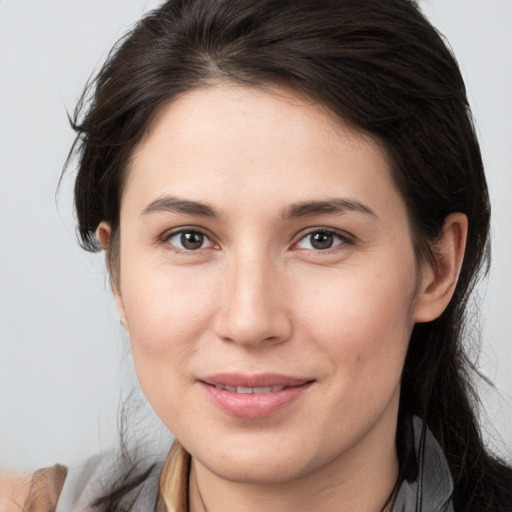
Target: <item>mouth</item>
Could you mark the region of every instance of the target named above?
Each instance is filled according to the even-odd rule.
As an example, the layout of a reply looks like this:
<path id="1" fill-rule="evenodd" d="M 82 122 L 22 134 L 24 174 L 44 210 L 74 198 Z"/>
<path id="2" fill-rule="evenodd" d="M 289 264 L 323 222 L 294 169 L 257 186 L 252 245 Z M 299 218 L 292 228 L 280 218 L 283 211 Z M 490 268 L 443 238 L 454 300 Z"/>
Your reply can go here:
<path id="1" fill-rule="evenodd" d="M 297 401 L 315 383 L 314 379 L 292 377 L 276 374 L 266 374 L 249 376 L 240 374 L 219 374 L 198 379 L 199 383 L 212 403 L 224 413 L 239 418 L 248 418 L 252 419 L 261 418 L 273 415 L 287 408 Z"/>
<path id="2" fill-rule="evenodd" d="M 222 389 L 233 393 L 244 394 L 266 394 L 280 391 L 287 386 L 278 386 L 256 387 L 233 386 L 222 384 L 216 384 L 214 387 L 218 389 Z"/>

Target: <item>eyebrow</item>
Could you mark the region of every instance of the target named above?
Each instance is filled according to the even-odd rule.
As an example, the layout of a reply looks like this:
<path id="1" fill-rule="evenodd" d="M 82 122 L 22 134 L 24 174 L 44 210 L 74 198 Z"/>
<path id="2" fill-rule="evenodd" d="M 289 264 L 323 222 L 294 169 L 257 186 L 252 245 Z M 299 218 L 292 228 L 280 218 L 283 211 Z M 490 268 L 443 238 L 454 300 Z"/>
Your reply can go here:
<path id="1" fill-rule="evenodd" d="M 172 196 L 165 196 L 152 201 L 143 211 L 141 215 L 146 215 L 155 212 L 168 212 L 185 214 L 213 218 L 220 218 L 220 214 L 211 206 L 205 203 L 189 200 L 182 199 Z"/>
<path id="2" fill-rule="evenodd" d="M 300 202 L 289 205 L 284 211 L 283 216 L 284 219 L 298 218 L 326 214 L 343 214 L 347 212 L 356 212 L 366 214 L 374 217 L 378 217 L 371 208 L 358 201 L 345 198 L 333 198 L 328 200 L 308 201 Z M 179 213 L 217 219 L 221 217 L 220 213 L 212 206 L 201 202 L 190 200 L 181 199 L 173 196 L 167 196 L 158 198 L 150 203 L 143 211 L 141 215 L 145 215 L 156 212 L 164 212 Z"/>
<path id="3" fill-rule="evenodd" d="M 358 201 L 345 198 L 332 198 L 332 199 L 317 201 L 307 201 L 293 204 L 286 208 L 283 216 L 285 219 L 312 216 L 326 214 L 343 214 L 347 212 L 356 212 L 366 214 L 377 218 L 377 216 L 371 208 Z"/>

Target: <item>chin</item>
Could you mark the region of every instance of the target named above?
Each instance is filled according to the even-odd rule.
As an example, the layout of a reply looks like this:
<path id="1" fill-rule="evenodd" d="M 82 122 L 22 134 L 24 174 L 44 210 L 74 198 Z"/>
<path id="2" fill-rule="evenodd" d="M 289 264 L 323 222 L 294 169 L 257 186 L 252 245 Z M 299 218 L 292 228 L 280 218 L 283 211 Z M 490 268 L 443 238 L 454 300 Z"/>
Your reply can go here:
<path id="1" fill-rule="evenodd" d="M 239 460 L 234 463 L 227 463 L 227 461 L 214 461 L 210 466 L 206 465 L 207 469 L 222 479 L 236 483 L 245 484 L 260 485 L 283 484 L 294 480 L 306 474 L 307 470 L 295 461 L 267 460 L 247 460 L 244 456 L 244 460 Z"/>
<path id="2" fill-rule="evenodd" d="M 316 454 L 308 454 L 304 450 L 292 445 L 287 446 L 282 442 L 265 442 L 262 438 L 261 442 L 253 442 L 243 447 L 239 446 L 226 447 L 219 443 L 214 448 L 203 453 L 193 454 L 194 458 L 207 469 L 221 478 L 232 482 L 264 485 L 285 483 L 301 477 L 314 470 Z"/>

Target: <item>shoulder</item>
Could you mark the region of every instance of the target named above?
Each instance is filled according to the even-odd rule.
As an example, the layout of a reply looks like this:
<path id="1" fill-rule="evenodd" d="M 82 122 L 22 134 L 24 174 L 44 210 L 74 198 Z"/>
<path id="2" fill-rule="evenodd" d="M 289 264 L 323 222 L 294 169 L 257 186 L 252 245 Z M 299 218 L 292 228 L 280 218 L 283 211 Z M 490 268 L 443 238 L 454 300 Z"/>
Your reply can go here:
<path id="1" fill-rule="evenodd" d="M 5 472 L 0 472 L 0 512 L 21 512 L 27 510 L 36 510 L 40 512 L 79 510 L 89 510 L 87 501 L 98 488 L 100 479 L 111 468 L 112 456 L 97 456 L 89 459 L 84 463 L 70 468 L 57 464 L 51 467 L 39 469 L 34 474 L 21 475 Z"/>
<path id="2" fill-rule="evenodd" d="M 38 470 L 33 475 L 17 475 L 10 473 L 0 473 L 0 512 L 19 512 L 23 510 L 32 510 L 35 506 L 37 510 L 46 511 L 54 510 L 60 495 L 67 474 L 67 470 L 64 466 L 56 465 L 51 467 Z"/>
<path id="3" fill-rule="evenodd" d="M 57 505 L 56 512 L 87 512 L 109 503 L 115 503 L 115 509 L 138 510 L 152 510 L 157 499 L 158 495 L 160 473 L 163 463 L 150 460 L 141 460 L 131 465 L 126 463 L 121 455 L 114 453 L 108 453 L 93 457 L 80 466 L 70 467 Z"/>
<path id="4" fill-rule="evenodd" d="M 115 454 L 109 453 L 93 457 L 78 465 L 68 468 L 58 464 L 51 467 L 41 469 L 30 475 L 19 475 L 0 471 L 0 512 L 20 512 L 24 511 L 53 512 L 90 512 L 97 501 L 114 490 L 118 491 L 116 484 L 122 481 L 122 502 L 130 503 L 137 510 L 146 510 L 154 507 L 158 497 L 159 481 L 163 462 L 142 463 L 131 468 L 128 475 L 132 477 L 142 471 L 144 477 L 131 486 L 127 484 L 125 472 L 119 466 L 119 459 Z"/>

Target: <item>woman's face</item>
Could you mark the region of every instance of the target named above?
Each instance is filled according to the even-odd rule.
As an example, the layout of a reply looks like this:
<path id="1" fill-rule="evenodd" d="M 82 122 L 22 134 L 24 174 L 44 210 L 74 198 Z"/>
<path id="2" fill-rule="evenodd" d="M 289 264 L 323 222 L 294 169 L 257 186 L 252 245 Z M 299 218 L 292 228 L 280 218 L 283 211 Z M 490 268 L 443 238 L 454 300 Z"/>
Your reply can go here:
<path id="1" fill-rule="evenodd" d="M 201 466 L 221 477 L 236 481 L 257 482 L 286 481 L 364 457 L 373 460 L 394 444 L 400 376 L 411 330 L 419 311 L 414 295 L 419 278 L 405 205 L 391 177 L 390 168 L 383 149 L 369 137 L 336 122 L 322 107 L 280 88 L 268 91 L 225 84 L 189 92 L 163 108 L 133 155 L 123 195 L 120 218 L 120 259 L 116 301 L 129 331 L 136 369 L 143 391 L 159 416 Z"/>

